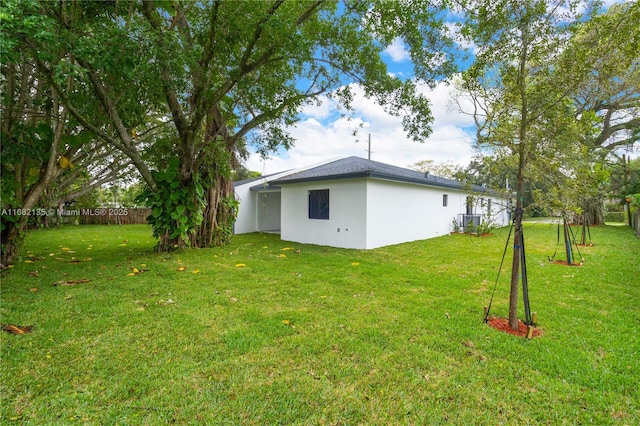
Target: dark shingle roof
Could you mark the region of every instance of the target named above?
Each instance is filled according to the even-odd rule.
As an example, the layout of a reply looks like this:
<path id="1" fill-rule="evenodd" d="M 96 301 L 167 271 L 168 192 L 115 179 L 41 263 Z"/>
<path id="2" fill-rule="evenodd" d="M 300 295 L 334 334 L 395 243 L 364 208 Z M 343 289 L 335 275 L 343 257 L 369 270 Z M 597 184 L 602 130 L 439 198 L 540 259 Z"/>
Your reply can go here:
<path id="1" fill-rule="evenodd" d="M 294 183 L 367 177 L 448 188 L 457 189 L 469 189 L 466 185 L 458 181 L 387 164 L 352 156 L 334 161 L 317 167 L 289 175 L 268 183 L 278 185 Z M 470 189 L 479 192 L 486 192 L 487 188 L 476 185 L 472 185 Z"/>
<path id="2" fill-rule="evenodd" d="M 233 182 L 233 186 L 236 187 L 245 184 L 250 183 L 255 181 L 259 181 L 264 179 L 268 179 L 270 177 L 281 173 L 272 173 L 268 175 L 255 177 Z"/>

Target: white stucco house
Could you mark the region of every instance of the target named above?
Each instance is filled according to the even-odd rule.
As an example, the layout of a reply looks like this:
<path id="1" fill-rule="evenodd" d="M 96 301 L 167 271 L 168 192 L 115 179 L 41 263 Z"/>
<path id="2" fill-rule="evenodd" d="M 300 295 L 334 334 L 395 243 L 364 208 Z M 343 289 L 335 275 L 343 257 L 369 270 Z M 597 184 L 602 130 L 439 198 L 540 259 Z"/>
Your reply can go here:
<path id="1" fill-rule="evenodd" d="M 508 200 L 494 191 L 475 185 L 469 187 L 457 181 L 357 157 L 347 157 L 301 168 L 234 183 L 235 194 L 240 205 L 235 226 L 235 234 L 254 232 L 280 232 L 282 240 L 345 248 L 368 249 L 445 235 L 452 231 L 454 219 L 463 229 L 469 223 L 478 224 L 485 219 L 504 227 L 511 220 Z"/>

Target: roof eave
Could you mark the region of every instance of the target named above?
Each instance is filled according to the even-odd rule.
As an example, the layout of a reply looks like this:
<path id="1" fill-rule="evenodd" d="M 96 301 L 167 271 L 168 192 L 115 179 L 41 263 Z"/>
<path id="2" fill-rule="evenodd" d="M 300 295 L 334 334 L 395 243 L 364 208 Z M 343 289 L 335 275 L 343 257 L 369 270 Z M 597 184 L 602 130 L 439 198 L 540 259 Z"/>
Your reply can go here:
<path id="1" fill-rule="evenodd" d="M 441 182 L 434 180 L 423 180 L 368 171 L 363 172 L 349 173 L 336 175 L 301 178 L 297 179 L 277 179 L 271 183 L 281 185 L 303 183 L 360 178 L 374 178 L 392 181 L 411 183 L 427 186 L 438 187 L 459 190 L 463 190 L 467 189 L 464 184 L 457 182 Z M 476 185 L 472 185 L 469 189 L 471 191 L 484 193 L 493 191 L 487 188 Z"/>

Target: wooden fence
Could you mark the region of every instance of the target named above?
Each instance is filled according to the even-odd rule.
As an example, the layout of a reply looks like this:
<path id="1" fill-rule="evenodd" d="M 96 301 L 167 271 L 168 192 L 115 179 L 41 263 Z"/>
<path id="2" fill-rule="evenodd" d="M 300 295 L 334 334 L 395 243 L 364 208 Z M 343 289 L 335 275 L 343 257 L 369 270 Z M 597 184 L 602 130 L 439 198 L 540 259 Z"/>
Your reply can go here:
<path id="1" fill-rule="evenodd" d="M 151 208 L 99 208 L 97 209 L 81 209 L 79 216 L 79 224 L 112 224 L 117 225 L 140 224 L 147 224 L 146 218 L 151 214 Z"/>

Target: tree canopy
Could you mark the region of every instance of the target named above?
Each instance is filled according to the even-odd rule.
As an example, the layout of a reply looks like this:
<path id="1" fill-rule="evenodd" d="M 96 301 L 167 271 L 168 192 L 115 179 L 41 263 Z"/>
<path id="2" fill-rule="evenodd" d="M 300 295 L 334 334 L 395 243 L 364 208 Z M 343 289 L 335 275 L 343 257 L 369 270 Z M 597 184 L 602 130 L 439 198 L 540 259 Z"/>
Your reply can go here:
<path id="1" fill-rule="evenodd" d="M 248 144 L 263 153 L 292 146 L 293 140 L 283 129 L 298 120 L 300 108 L 325 93 L 349 110 L 356 84 L 394 115 L 402 116 L 405 129 L 412 138 L 422 141 L 430 134 L 431 115 L 428 100 L 416 91 L 417 79 L 430 83 L 452 71 L 453 63 L 443 52 L 450 51 L 439 2 L 416 0 L 404 4 L 384 1 L 243 2 L 229 1 L 179 2 L 170 0 L 119 2 L 9 1 L 3 2 L 3 46 L 13 55 L 27 55 L 76 124 L 127 156 L 148 186 L 147 198 L 154 208 L 150 220 L 162 251 L 184 244 L 203 246 L 225 242 L 230 236 L 235 208 L 230 178 Z M 380 52 L 399 37 L 406 43 L 414 63 L 416 79 L 402 80 L 388 73 Z"/>

